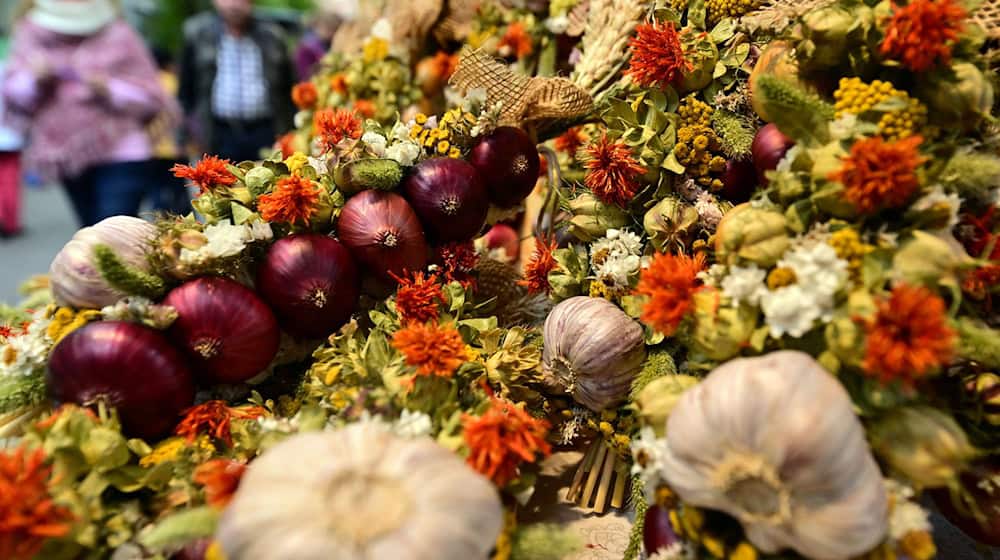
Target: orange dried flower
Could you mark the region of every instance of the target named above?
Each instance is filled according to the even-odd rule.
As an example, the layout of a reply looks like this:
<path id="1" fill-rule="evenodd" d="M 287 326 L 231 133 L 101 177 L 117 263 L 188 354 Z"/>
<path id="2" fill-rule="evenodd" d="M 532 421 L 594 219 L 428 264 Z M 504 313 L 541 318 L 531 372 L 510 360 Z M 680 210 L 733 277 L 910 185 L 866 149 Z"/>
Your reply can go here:
<path id="1" fill-rule="evenodd" d="M 341 73 L 333 75 L 330 79 L 330 86 L 332 90 L 338 93 L 342 94 L 346 94 L 348 90 L 348 83 L 345 75 Z"/>
<path id="2" fill-rule="evenodd" d="M 240 407 L 236 408 L 230 407 L 222 400 L 212 400 L 185 410 L 182 419 L 175 428 L 174 433 L 179 436 L 185 437 L 189 442 L 194 441 L 200 434 L 206 434 L 231 446 L 232 442 L 231 431 L 231 423 L 233 419 L 244 420 L 256 419 L 267 412 L 264 408 L 257 406 Z"/>
<path id="3" fill-rule="evenodd" d="M 444 51 L 439 51 L 433 56 L 432 65 L 435 70 L 435 77 L 438 81 L 445 82 L 451 77 L 458 65 L 459 58 L 457 54 L 450 54 Z"/>
<path id="4" fill-rule="evenodd" d="M 898 380 L 908 384 L 935 371 L 950 360 L 953 355 L 954 343 L 956 334 L 947 322 L 945 301 L 926 287 L 901 284 L 893 289 L 889 298 L 878 303 L 877 313 L 873 319 L 866 323 L 867 338 L 865 355 L 862 366 L 866 373 L 886 382 Z"/>
<path id="5" fill-rule="evenodd" d="M 656 254 L 647 268 L 642 270 L 635 292 L 649 297 L 648 302 L 644 305 L 641 320 L 666 336 L 672 336 L 688 313 L 693 309 L 693 295 L 703 288 L 697 274 L 705 268 L 705 257 L 700 252 L 694 259 L 686 255 Z"/>
<path id="6" fill-rule="evenodd" d="M 296 224 L 308 225 L 312 216 L 316 212 L 320 194 L 319 187 L 310 179 L 296 175 L 292 175 L 279 180 L 271 193 L 265 194 L 258 197 L 257 204 L 259 212 L 264 219 L 271 222 L 281 222 Z"/>
<path id="7" fill-rule="evenodd" d="M 16 449 L 0 452 L 0 558 L 12 560 L 27 560 L 36 556 L 47 539 L 65 536 L 70 532 L 74 517 L 68 509 L 54 503 L 48 489 L 52 468 L 46 464 L 46 455 L 41 447 L 30 453 L 22 445 Z"/>
<path id="8" fill-rule="evenodd" d="M 282 154 L 282 158 L 286 159 L 295 153 L 295 133 L 289 132 L 279 137 L 276 143 L 276 149 L 280 150 Z"/>
<path id="9" fill-rule="evenodd" d="M 636 36 L 630 40 L 631 56 L 627 73 L 637 83 L 642 86 L 655 86 L 664 88 L 675 83 L 683 77 L 684 72 L 690 72 L 694 66 L 685 57 L 679 34 L 671 22 L 655 22 L 650 24 L 641 24 L 636 27 Z"/>
<path id="10" fill-rule="evenodd" d="M 893 14 L 880 47 L 880 53 L 890 59 L 897 60 L 913 72 L 923 72 L 941 65 L 947 65 L 951 59 L 951 49 L 963 27 L 963 23 L 968 14 L 955 0 L 912 0 L 903 7 L 893 4 Z"/>
<path id="11" fill-rule="evenodd" d="M 546 438 L 550 425 L 546 420 L 534 418 L 522 407 L 501 398 L 491 397 L 491 407 L 481 416 L 463 415 L 463 437 L 471 452 L 466 462 L 477 471 L 491 479 L 497 486 L 502 488 L 517 476 L 520 464 L 534 462 L 537 455 L 548 456 L 552 450 Z"/>
<path id="12" fill-rule="evenodd" d="M 510 24 L 498 45 L 499 52 L 504 56 L 514 56 L 518 59 L 524 58 L 533 52 L 533 46 L 531 37 L 528 33 L 523 23 L 518 21 Z"/>
<path id="13" fill-rule="evenodd" d="M 396 308 L 403 324 L 414 322 L 424 323 L 432 320 L 436 321 L 439 316 L 438 304 L 443 302 L 441 286 L 435 273 L 425 277 L 424 272 L 416 272 L 411 276 L 402 278 L 394 276 L 399 283 L 396 295 Z"/>
<path id="14" fill-rule="evenodd" d="M 333 150 L 344 138 L 359 139 L 362 134 L 362 123 L 355 111 L 343 109 L 323 109 L 314 114 L 314 131 L 318 138 L 321 148 L 325 151 Z"/>
<path id="15" fill-rule="evenodd" d="M 585 166 L 588 171 L 585 177 L 585 183 L 599 200 L 607 204 L 614 204 L 624 207 L 633 199 L 640 187 L 638 179 L 647 171 L 633 156 L 630 148 L 623 141 L 612 141 L 606 133 L 595 143 L 591 143 L 586 149 L 587 156 Z"/>
<path id="16" fill-rule="evenodd" d="M 547 277 L 549 273 L 559 266 L 553 254 L 557 247 L 556 239 L 548 241 L 536 236 L 534 249 L 531 259 L 524 266 L 524 279 L 519 281 L 520 285 L 527 287 L 529 293 L 548 293 L 552 290 Z"/>
<path id="17" fill-rule="evenodd" d="M 854 143 L 848 156 L 842 158 L 842 167 L 828 176 L 830 180 L 841 182 L 845 186 L 844 196 L 860 213 L 869 214 L 884 208 L 893 208 L 905 204 L 919 188 L 919 179 L 915 171 L 925 160 L 916 149 L 922 141 L 920 134 L 893 142 L 886 142 L 880 137 L 867 138 Z"/>
<path id="18" fill-rule="evenodd" d="M 291 94 L 293 102 L 299 109 L 306 110 L 313 109 L 316 105 L 318 101 L 318 92 L 316 86 L 311 82 L 307 81 L 296 84 L 293 88 Z"/>
<path id="19" fill-rule="evenodd" d="M 175 177 L 186 179 L 200 188 L 200 194 L 210 191 L 219 186 L 229 186 L 236 182 L 237 178 L 228 170 L 227 166 L 231 162 L 207 154 L 193 167 L 176 163 L 171 170 Z"/>
<path id="20" fill-rule="evenodd" d="M 475 286 L 475 278 L 472 273 L 479 261 L 479 256 L 472 241 L 467 242 L 451 242 L 435 248 L 435 262 L 439 264 L 446 282 L 458 282 L 465 287 Z"/>
<path id="21" fill-rule="evenodd" d="M 584 145 L 588 139 L 581 126 L 576 126 L 569 129 L 554 140 L 554 146 L 557 151 L 563 152 L 575 157 L 580 147 Z"/>
<path id="22" fill-rule="evenodd" d="M 199 465 L 195 470 L 192 478 L 194 482 L 204 487 L 207 503 L 214 508 L 221 509 L 225 508 L 232 499 L 238 488 L 243 475 L 247 468 L 244 463 L 227 459 L 213 459 Z"/>
<path id="23" fill-rule="evenodd" d="M 452 326 L 447 325 L 443 326 L 435 322 L 427 323 L 414 322 L 395 333 L 391 345 L 403 354 L 408 365 L 416 367 L 418 376 L 426 376 L 451 377 L 457 368 L 469 359 L 467 348 L 459 332 Z"/>
<path id="24" fill-rule="evenodd" d="M 375 116 L 377 108 L 373 101 L 366 99 L 359 99 L 354 102 L 353 107 L 360 115 L 366 118 L 372 118 Z"/>

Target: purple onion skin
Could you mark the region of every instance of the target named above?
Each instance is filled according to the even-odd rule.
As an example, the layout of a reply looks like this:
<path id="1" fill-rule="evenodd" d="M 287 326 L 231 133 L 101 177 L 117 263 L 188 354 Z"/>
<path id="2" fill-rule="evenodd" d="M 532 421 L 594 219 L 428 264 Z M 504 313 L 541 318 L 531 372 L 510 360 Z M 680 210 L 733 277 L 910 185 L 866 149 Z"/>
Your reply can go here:
<path id="1" fill-rule="evenodd" d="M 422 271 L 427 265 L 428 247 L 420 221 L 408 202 L 400 195 L 390 192 L 366 190 L 350 198 L 342 209 L 337 226 L 338 237 L 358 262 L 362 263 L 369 271 L 385 280 L 392 280 L 394 276 L 402 276 L 407 271 Z"/>
<path id="2" fill-rule="evenodd" d="M 782 133 L 774 123 L 769 123 L 758 130 L 752 142 L 751 149 L 752 159 L 758 175 L 758 179 L 762 185 L 766 185 L 768 181 L 765 175 L 766 171 L 773 170 L 791 147 L 795 144 L 793 140 Z"/>
<path id="3" fill-rule="evenodd" d="M 90 406 L 102 399 L 117 410 L 124 432 L 130 436 L 151 440 L 169 433 L 174 426 L 181 412 L 194 403 L 195 389 L 192 374 L 183 357 L 160 332 L 138 324 L 114 321 L 92 323 L 70 333 L 52 350 L 47 377 L 49 395 L 56 401 Z"/>
<path id="4" fill-rule="evenodd" d="M 302 338 L 321 338 L 333 333 L 350 318 L 359 298 L 359 276 L 357 268 L 348 250 L 338 240 L 319 234 L 297 234 L 282 239 L 273 244 L 258 271 L 257 287 L 261 296 L 277 314 L 281 326 L 292 335 Z"/>
<path id="5" fill-rule="evenodd" d="M 723 186 L 719 193 L 721 197 L 735 204 L 749 201 L 756 188 L 758 179 L 756 169 L 750 160 L 729 160 L 721 178 Z"/>
<path id="6" fill-rule="evenodd" d="M 205 538 L 198 539 L 187 544 L 170 559 L 172 560 L 204 560 L 208 549 L 211 544 L 211 539 Z"/>
<path id="7" fill-rule="evenodd" d="M 651 556 L 657 552 L 679 542 L 679 538 L 674 531 L 670 521 L 669 511 L 662 507 L 657 505 L 651 505 L 645 513 L 643 529 L 643 543 L 647 556 Z"/>
<path id="8" fill-rule="evenodd" d="M 484 227 L 489 207 L 489 200 L 486 189 L 475 167 L 463 160 L 443 157 L 426 160 L 417 165 L 403 183 L 403 192 L 431 239 L 439 242 L 462 241 L 473 238 Z"/>
<path id="9" fill-rule="evenodd" d="M 163 303 L 176 309 L 178 317 L 167 333 L 177 346 L 185 351 L 199 381 L 208 384 L 234 384 L 248 380 L 264 370 L 276 355 L 280 340 L 280 333 L 275 315 L 252 290 L 232 280 L 215 277 L 205 277 L 190 281 L 176 288 L 169 293 Z"/>
<path id="10" fill-rule="evenodd" d="M 540 166 L 540 160 L 537 148 L 529 136 L 520 129 L 512 127 L 499 127 L 490 134 L 481 139 L 473 148 L 468 157 L 469 161 L 478 171 L 486 186 L 491 204 L 501 207 L 512 207 L 519 203 L 532 192 L 538 178 Z"/>

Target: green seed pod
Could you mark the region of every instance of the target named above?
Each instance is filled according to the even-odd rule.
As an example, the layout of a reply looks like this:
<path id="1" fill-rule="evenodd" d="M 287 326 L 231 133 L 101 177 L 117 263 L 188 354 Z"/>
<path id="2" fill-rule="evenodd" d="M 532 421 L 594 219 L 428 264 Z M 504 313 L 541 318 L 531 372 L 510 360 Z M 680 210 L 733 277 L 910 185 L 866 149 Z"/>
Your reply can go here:
<path id="1" fill-rule="evenodd" d="M 335 182 L 339 189 L 346 195 L 352 195 L 364 190 L 373 189 L 386 191 L 395 190 L 402 178 L 402 168 L 396 161 L 389 159 L 363 159 L 340 165 L 335 171 Z"/>

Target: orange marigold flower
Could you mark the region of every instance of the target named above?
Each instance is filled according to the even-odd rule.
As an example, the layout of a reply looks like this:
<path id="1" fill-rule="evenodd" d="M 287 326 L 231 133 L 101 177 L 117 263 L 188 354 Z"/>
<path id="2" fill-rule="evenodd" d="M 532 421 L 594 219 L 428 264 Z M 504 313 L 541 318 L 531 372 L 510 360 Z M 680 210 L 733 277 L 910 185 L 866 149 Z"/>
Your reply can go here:
<path id="1" fill-rule="evenodd" d="M 314 130 L 319 139 L 320 146 L 325 151 L 333 150 L 344 138 L 359 139 L 362 134 L 362 123 L 355 111 L 343 109 L 324 109 L 316 112 L 314 116 Z"/>
<path id="2" fill-rule="evenodd" d="M 586 149 L 586 158 L 585 167 L 588 171 L 585 177 L 585 183 L 599 200 L 607 204 L 614 204 L 624 207 L 633 199 L 640 187 L 638 179 L 647 171 L 633 156 L 630 148 L 623 141 L 613 141 L 605 134 L 595 143 L 591 143 Z"/>
<path id="3" fill-rule="evenodd" d="M 65 536 L 70 532 L 74 517 L 68 509 L 53 502 L 48 486 L 52 470 L 46 463 L 46 455 L 41 447 L 29 453 L 22 445 L 16 449 L 0 452 L 0 519 L 0 558 L 12 560 L 27 560 L 36 556 L 47 539 Z"/>
<path id="4" fill-rule="evenodd" d="M 182 419 L 175 428 L 174 433 L 179 436 L 185 437 L 189 442 L 195 440 L 200 434 L 206 434 L 231 446 L 232 442 L 231 431 L 231 423 L 233 419 L 244 420 L 256 419 L 267 412 L 264 408 L 257 406 L 251 406 L 234 408 L 229 406 L 222 400 L 211 400 L 199 405 L 194 406 L 184 411 Z"/>
<path id="5" fill-rule="evenodd" d="M 908 384 L 935 371 L 950 360 L 953 355 L 955 332 L 947 323 L 945 302 L 937 295 L 925 287 L 900 284 L 893 289 L 889 298 L 879 302 L 875 317 L 866 324 L 867 341 L 865 355 L 862 366 L 865 372 L 886 382 L 898 380 Z"/>
<path id="6" fill-rule="evenodd" d="M 968 14 L 955 0 L 912 0 L 903 7 L 893 4 L 893 14 L 886 29 L 880 48 L 881 55 L 900 62 L 912 72 L 924 72 L 940 65 L 947 65 L 951 59 L 951 49 L 963 27 L 963 23 Z"/>
<path id="7" fill-rule="evenodd" d="M 522 463 L 535 461 L 537 455 L 548 456 L 552 450 L 546 438 L 550 425 L 546 420 L 532 417 L 524 408 L 504 399 L 492 397 L 490 408 L 481 416 L 463 415 L 463 437 L 471 452 L 466 462 L 477 471 L 491 479 L 497 486 L 502 488 L 517 476 L 519 467 Z"/>
<path id="8" fill-rule="evenodd" d="M 440 81 L 445 82 L 451 77 L 457 67 L 459 58 L 457 54 L 450 54 L 444 51 L 439 51 L 433 56 L 432 63 L 434 70 L 435 78 Z"/>
<path id="9" fill-rule="evenodd" d="M 510 24 L 498 45 L 499 52 L 504 56 L 513 56 L 520 59 L 530 55 L 533 51 L 532 39 L 522 22 L 517 21 Z"/>
<path id="10" fill-rule="evenodd" d="M 291 95 L 294 104 L 300 109 L 304 110 L 313 109 L 316 105 L 318 101 L 318 92 L 316 86 L 311 82 L 307 81 L 296 84 L 293 88 Z"/>
<path id="11" fill-rule="evenodd" d="M 426 376 L 451 377 L 457 368 L 469 359 L 467 348 L 459 332 L 452 326 L 442 326 L 435 322 L 427 323 L 414 322 L 395 333 L 391 345 L 404 355 L 407 364 L 417 368 L 417 376 Z"/>
<path id="12" fill-rule="evenodd" d="M 338 93 L 343 94 L 347 93 L 348 89 L 348 83 L 345 75 L 341 73 L 333 75 L 330 79 L 330 86 L 332 90 Z"/>
<path id="13" fill-rule="evenodd" d="M 244 463 L 227 459 L 213 459 L 199 465 L 195 470 L 192 478 L 194 482 L 204 487 L 207 503 L 214 508 L 223 509 L 228 505 L 237 490 L 243 475 L 247 467 Z"/>
<path id="14" fill-rule="evenodd" d="M 359 99 L 354 102 L 353 107 L 360 115 L 366 118 L 372 118 L 375 116 L 377 108 L 375 103 L 373 101 L 366 99 Z"/>
<path id="15" fill-rule="evenodd" d="M 563 152 L 575 157 L 580 147 L 584 145 L 588 139 L 581 126 L 576 126 L 569 129 L 554 140 L 554 146 L 557 151 Z"/>
<path id="16" fill-rule="evenodd" d="M 396 308 L 403 324 L 414 322 L 423 323 L 438 319 L 439 315 L 438 303 L 443 302 L 441 286 L 435 273 L 425 277 L 424 272 L 417 272 L 408 277 L 401 278 L 394 276 L 399 283 L 396 295 Z"/>
<path id="17" fill-rule="evenodd" d="M 671 22 L 655 22 L 637 25 L 635 37 L 630 40 L 631 56 L 627 73 L 639 85 L 664 87 L 674 84 L 683 77 L 684 72 L 690 72 L 694 66 L 685 57 L 679 34 Z"/>
<path id="18" fill-rule="evenodd" d="M 295 133 L 290 132 L 279 137 L 275 144 L 275 148 L 281 151 L 282 155 L 282 159 L 286 159 L 295 153 Z"/>
<path id="19" fill-rule="evenodd" d="M 693 295 L 703 288 L 697 274 L 705 268 L 704 254 L 699 253 L 694 259 L 686 255 L 656 254 L 647 268 L 642 270 L 635 292 L 650 297 L 643 308 L 641 320 L 666 336 L 672 336 L 688 313 L 693 309 Z"/>
<path id="20" fill-rule="evenodd" d="M 895 142 L 886 142 L 880 137 L 867 138 L 854 143 L 849 154 L 842 158 L 842 167 L 828 176 L 830 180 L 841 182 L 845 186 L 844 196 L 860 213 L 869 214 L 884 208 L 893 208 L 905 204 L 919 188 L 919 179 L 915 171 L 925 160 L 916 149 L 922 141 L 922 136 L 915 135 Z"/>
<path id="21" fill-rule="evenodd" d="M 265 194 L 258 197 L 257 204 L 259 212 L 264 219 L 271 222 L 281 222 L 296 224 L 308 225 L 312 216 L 316 211 L 320 193 L 319 188 L 313 180 L 296 175 L 292 175 L 279 180 L 271 193 Z"/>
<path id="22" fill-rule="evenodd" d="M 548 279 L 548 274 L 559 266 L 553 255 L 557 247 L 557 243 L 555 239 L 548 241 L 536 236 L 534 250 L 530 259 L 524 268 L 524 279 L 519 281 L 520 285 L 527 287 L 529 293 L 548 293 L 552 290 Z"/>
<path id="23" fill-rule="evenodd" d="M 227 166 L 231 162 L 207 154 L 193 167 L 176 163 L 171 170 L 175 177 L 186 179 L 195 185 L 199 187 L 201 194 L 220 186 L 229 186 L 236 182 L 237 178 L 228 170 Z"/>

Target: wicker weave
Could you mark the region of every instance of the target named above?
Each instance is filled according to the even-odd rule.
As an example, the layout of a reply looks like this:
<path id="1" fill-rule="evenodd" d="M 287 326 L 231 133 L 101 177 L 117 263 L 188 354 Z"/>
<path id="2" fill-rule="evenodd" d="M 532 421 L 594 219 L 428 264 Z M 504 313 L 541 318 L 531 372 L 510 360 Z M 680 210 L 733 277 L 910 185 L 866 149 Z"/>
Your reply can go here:
<path id="1" fill-rule="evenodd" d="M 528 77 L 517 73 L 482 51 L 467 49 L 462 55 L 459 64 L 450 81 L 452 86 L 464 93 L 474 89 L 483 89 L 486 93 L 487 103 L 491 106 L 499 103 L 501 107 L 501 124 L 518 126 L 547 120 L 570 119 L 589 113 L 593 108 L 593 102 L 588 94 L 565 78 Z"/>
<path id="2" fill-rule="evenodd" d="M 1000 39 L 1000 0 L 989 0 L 985 2 L 972 14 L 971 19 L 983 28 L 991 39 Z"/>

